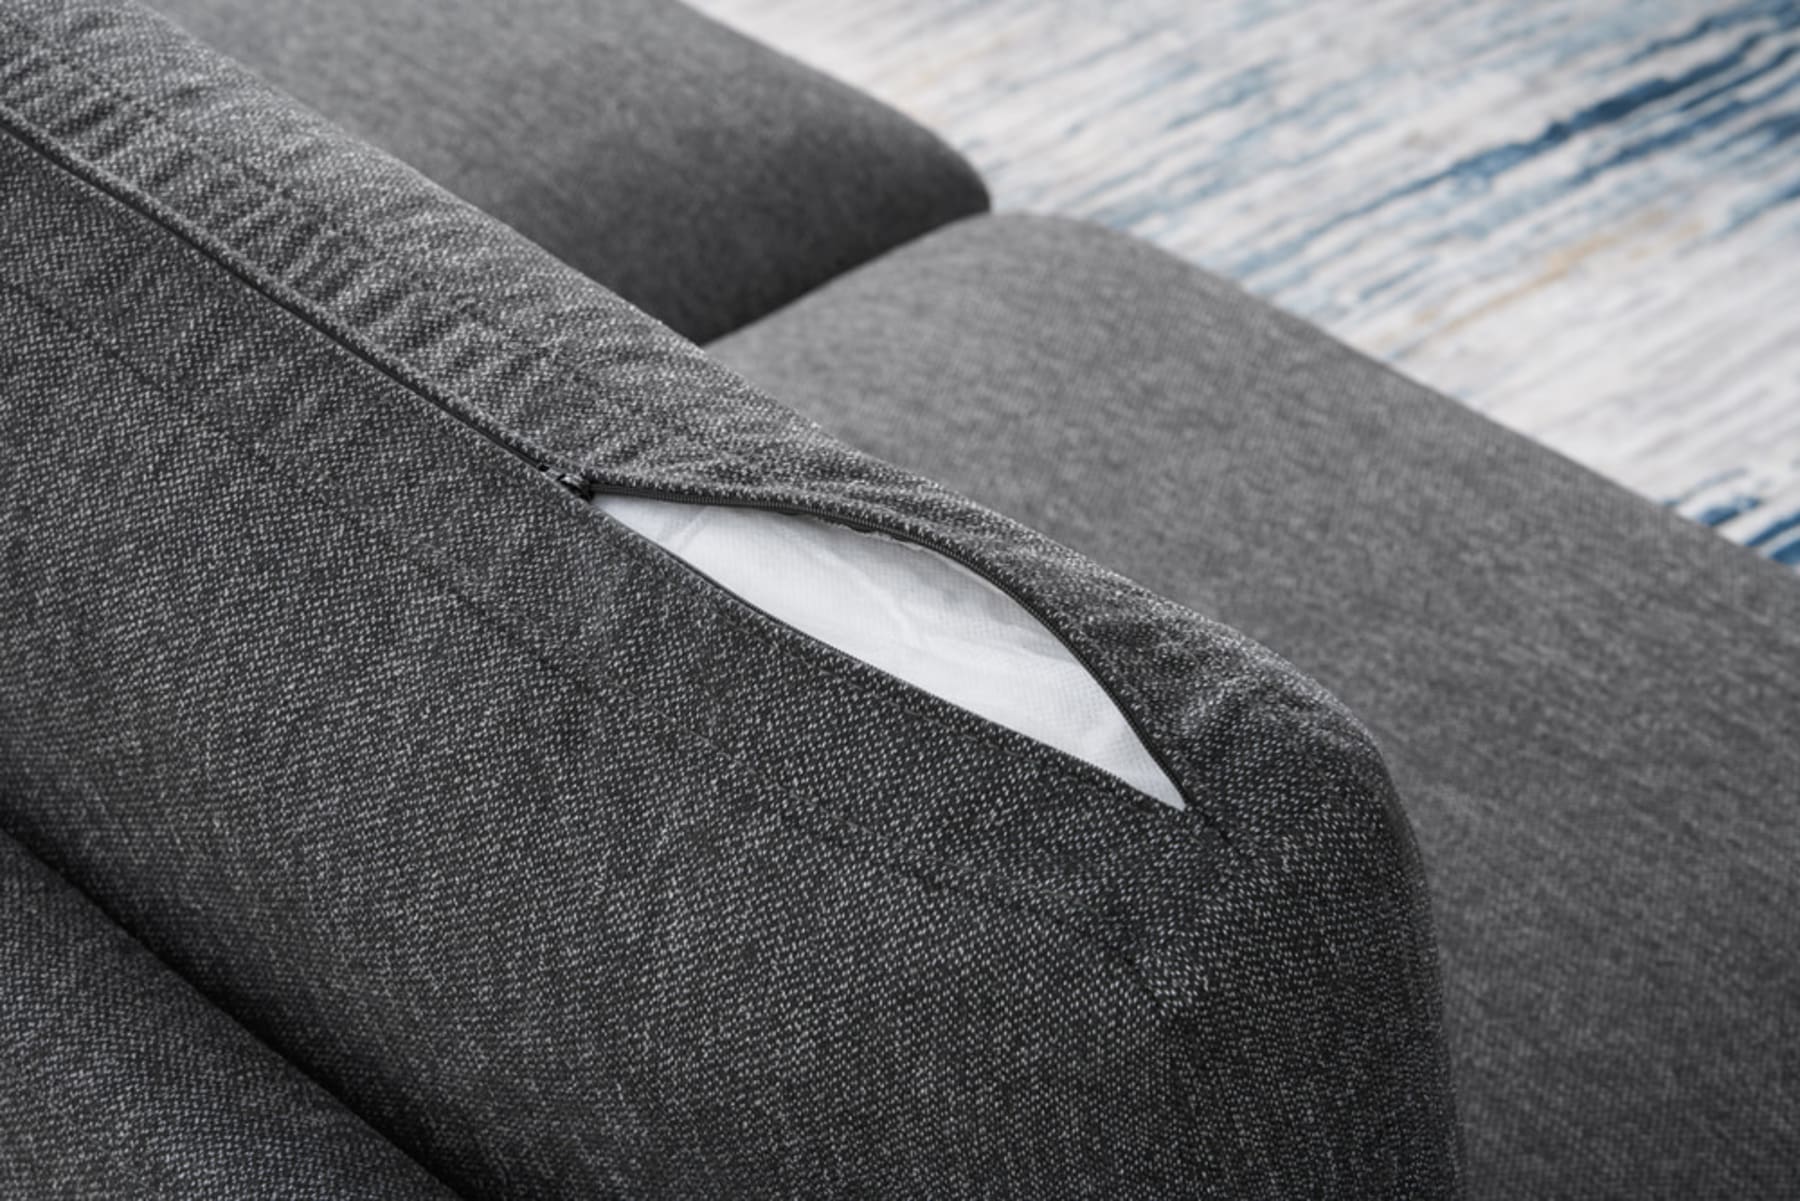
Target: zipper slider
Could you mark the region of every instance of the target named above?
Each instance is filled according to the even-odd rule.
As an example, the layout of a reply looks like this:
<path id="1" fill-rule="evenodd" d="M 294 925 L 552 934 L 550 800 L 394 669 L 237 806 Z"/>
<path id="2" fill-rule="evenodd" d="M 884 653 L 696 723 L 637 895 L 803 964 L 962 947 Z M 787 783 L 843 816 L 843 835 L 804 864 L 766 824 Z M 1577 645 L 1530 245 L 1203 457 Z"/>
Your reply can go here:
<path id="1" fill-rule="evenodd" d="M 554 482 L 585 501 L 591 501 L 596 493 L 594 485 L 577 474 L 563 471 L 551 466 L 545 466 L 540 469 Z"/>

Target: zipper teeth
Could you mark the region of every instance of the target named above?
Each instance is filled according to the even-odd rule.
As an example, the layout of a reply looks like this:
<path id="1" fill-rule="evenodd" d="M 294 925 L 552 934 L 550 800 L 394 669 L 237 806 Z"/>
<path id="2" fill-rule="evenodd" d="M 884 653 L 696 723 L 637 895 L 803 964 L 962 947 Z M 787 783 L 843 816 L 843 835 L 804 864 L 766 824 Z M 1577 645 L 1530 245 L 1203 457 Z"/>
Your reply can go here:
<path id="1" fill-rule="evenodd" d="M 928 535 L 924 536 L 888 524 L 799 505 L 715 495 L 704 492 L 620 484 L 574 475 L 540 465 L 542 471 L 585 500 L 592 501 L 597 494 L 606 493 L 683 504 L 706 505 L 766 511 L 825 520 L 867 533 L 882 534 L 932 551 L 975 573 L 1022 608 L 1050 632 L 1102 689 L 1137 737 L 1142 746 L 1182 798 L 1188 813 L 1201 814 L 1169 761 L 1149 735 L 1139 717 L 1089 659 L 1039 607 L 1004 580 L 954 546 Z M 1094 765 L 1088 764 L 1140 795 L 1143 790 Z"/>

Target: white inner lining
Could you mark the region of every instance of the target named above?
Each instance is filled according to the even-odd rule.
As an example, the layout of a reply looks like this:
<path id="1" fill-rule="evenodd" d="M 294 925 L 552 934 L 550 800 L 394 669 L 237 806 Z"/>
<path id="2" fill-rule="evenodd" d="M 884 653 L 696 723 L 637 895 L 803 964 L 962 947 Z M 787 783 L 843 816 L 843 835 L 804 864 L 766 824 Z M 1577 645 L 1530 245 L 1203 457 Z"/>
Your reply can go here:
<path id="1" fill-rule="evenodd" d="M 673 553 L 727 589 L 791 627 L 962 708 L 1093 764 L 1176 809 L 1185 803 L 1106 692 L 1069 650 L 1033 615 L 976 572 L 923 547 L 814 518 L 746 508 L 693 504 L 602 493 L 593 503 L 618 521 Z"/>

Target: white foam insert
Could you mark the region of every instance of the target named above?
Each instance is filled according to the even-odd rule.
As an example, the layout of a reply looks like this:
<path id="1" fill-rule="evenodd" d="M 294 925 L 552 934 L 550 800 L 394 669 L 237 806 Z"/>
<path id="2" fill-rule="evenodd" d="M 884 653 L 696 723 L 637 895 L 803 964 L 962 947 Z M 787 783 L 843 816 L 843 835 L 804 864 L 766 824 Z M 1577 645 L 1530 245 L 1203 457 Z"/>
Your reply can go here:
<path id="1" fill-rule="evenodd" d="M 755 509 L 692 504 L 603 493 L 594 504 L 615 519 L 679 557 L 724 587 L 780 621 L 942 699 L 1101 768 L 1173 808 L 1186 808 L 1181 796 L 1104 690 L 1072 653 L 1033 615 L 980 575 L 928 549 L 822 520 Z"/>

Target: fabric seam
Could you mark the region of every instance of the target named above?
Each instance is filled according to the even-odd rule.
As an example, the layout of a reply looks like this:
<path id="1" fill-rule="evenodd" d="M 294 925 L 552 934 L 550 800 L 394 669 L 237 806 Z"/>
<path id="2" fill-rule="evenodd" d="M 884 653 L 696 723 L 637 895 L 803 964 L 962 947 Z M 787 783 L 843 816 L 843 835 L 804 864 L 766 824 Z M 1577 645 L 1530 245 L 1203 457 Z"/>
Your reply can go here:
<path id="1" fill-rule="evenodd" d="M 163 131 L 183 147 L 211 165 L 237 176 L 248 185 L 279 199 L 335 237 L 360 249 L 367 259 L 394 273 L 410 286 L 410 295 L 449 308 L 510 350 L 542 363 L 553 373 L 583 385 L 611 403 L 628 407 L 646 419 L 680 426 L 680 443 L 727 459 L 752 475 L 759 475 L 756 465 L 737 452 L 709 444 L 685 421 L 670 422 L 670 414 L 656 411 L 640 398 L 609 388 L 583 365 L 570 363 L 554 350 L 534 342 L 480 305 L 478 301 L 439 276 L 426 276 L 415 265 L 402 262 L 363 232 L 349 230 L 251 165 L 222 156 L 155 101 L 132 91 L 69 56 L 69 52 L 51 43 L 41 30 L 0 12 L 0 21 L 8 21 L 34 39 L 39 52 L 70 74 L 78 76 L 77 84 L 92 87 Z M 512 444 L 559 467 L 586 473 L 586 462 L 549 449 L 488 415 L 481 407 L 459 400 L 457 404 L 482 426 L 502 434 Z M 286 286 L 315 304 L 325 303 L 281 281 Z M 245 259 L 252 257 L 234 245 L 232 249 Z M 256 262 L 257 270 L 267 276 L 269 269 Z M 459 207 L 466 203 L 444 192 Z M 383 349 L 388 358 L 403 358 Z M 437 184 L 425 182 L 441 193 Z"/>

